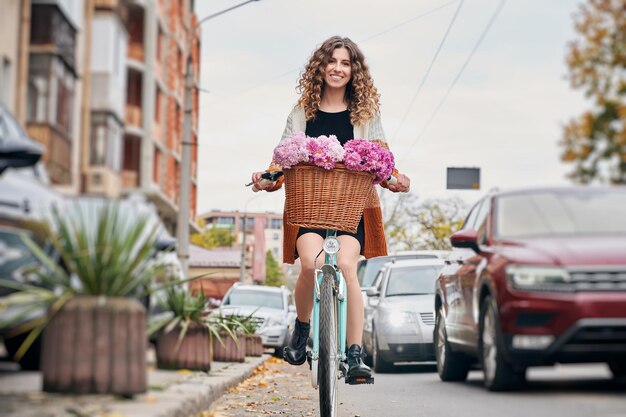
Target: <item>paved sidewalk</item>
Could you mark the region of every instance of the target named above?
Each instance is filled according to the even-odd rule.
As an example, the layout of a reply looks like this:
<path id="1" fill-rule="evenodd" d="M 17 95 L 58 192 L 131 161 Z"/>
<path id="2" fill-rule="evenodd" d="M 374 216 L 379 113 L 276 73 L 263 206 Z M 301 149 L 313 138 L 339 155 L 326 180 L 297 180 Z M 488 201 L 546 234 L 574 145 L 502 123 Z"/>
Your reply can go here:
<path id="1" fill-rule="evenodd" d="M 210 408 L 211 404 L 223 395 L 226 390 L 238 384 L 249 376 L 260 365 L 270 357 L 267 353 L 262 357 L 247 357 L 245 363 L 234 363 L 214 362 L 210 373 L 183 371 L 150 370 L 148 374 L 148 393 L 129 399 L 125 399 L 108 395 L 86 395 L 76 396 L 45 393 L 41 391 L 42 377 L 39 372 L 30 372 L 7 369 L 0 369 L 0 416 L 6 417 L 195 417 Z"/>

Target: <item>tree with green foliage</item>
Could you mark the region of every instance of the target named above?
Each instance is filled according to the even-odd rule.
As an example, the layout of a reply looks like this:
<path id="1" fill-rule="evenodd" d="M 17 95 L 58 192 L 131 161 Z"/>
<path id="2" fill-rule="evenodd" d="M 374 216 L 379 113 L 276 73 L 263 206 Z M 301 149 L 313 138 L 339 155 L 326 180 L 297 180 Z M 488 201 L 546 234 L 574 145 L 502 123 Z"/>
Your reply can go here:
<path id="1" fill-rule="evenodd" d="M 467 211 L 464 203 L 459 198 L 452 198 L 448 199 L 441 199 L 427 200 L 414 210 L 409 211 L 410 221 L 417 226 L 417 237 L 413 242 L 414 246 L 410 249 L 451 250 L 451 246 L 449 237 L 461 228 Z"/>
<path id="2" fill-rule="evenodd" d="M 562 143 L 563 151 L 561 158 L 564 162 L 574 164 L 574 170 L 568 175 L 577 182 L 586 183 L 596 180 L 618 184 L 626 184 L 626 3 L 622 0 L 588 0 L 580 8 L 575 17 L 575 29 L 579 37 L 569 44 L 567 59 L 570 81 L 573 88 L 583 90 L 586 96 L 592 103 L 591 108 L 564 126 Z"/>
<path id="3" fill-rule="evenodd" d="M 461 227 L 468 209 L 464 202 L 458 198 L 427 200 L 419 204 L 417 198 L 410 193 L 395 195 L 384 193 L 380 196 L 384 215 L 385 232 L 390 253 L 400 250 L 447 250 L 451 249 L 449 237 Z"/>
<path id="4" fill-rule="evenodd" d="M 265 285 L 279 287 L 285 284 L 285 280 L 281 268 L 279 264 L 273 256 L 272 251 L 268 250 L 266 254 L 266 274 Z"/>
<path id="5" fill-rule="evenodd" d="M 228 228 L 219 228 L 214 225 L 208 227 L 200 220 L 201 233 L 196 233 L 191 235 L 190 240 L 195 245 L 208 249 L 213 249 L 217 247 L 232 247 L 234 240 L 232 229 Z"/>

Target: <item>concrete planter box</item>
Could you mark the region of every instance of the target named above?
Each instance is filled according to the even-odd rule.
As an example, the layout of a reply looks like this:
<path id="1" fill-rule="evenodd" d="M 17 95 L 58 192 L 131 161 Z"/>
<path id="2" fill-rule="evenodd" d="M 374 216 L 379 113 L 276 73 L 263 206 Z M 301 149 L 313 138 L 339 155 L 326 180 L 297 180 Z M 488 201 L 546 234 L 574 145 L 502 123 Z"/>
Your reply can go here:
<path id="1" fill-rule="evenodd" d="M 264 351 L 262 343 L 262 339 L 261 336 L 255 334 L 255 335 L 245 335 L 246 352 L 246 356 L 258 357 L 262 356 Z"/>
<path id="2" fill-rule="evenodd" d="M 211 368 L 212 358 L 211 346 L 208 329 L 196 323 L 190 323 L 189 327 L 177 350 L 176 347 L 180 332 L 180 327 L 177 327 L 168 333 L 161 333 L 157 340 L 156 346 L 157 366 L 162 369 L 186 369 L 198 371 L 209 371 Z"/>
<path id="3" fill-rule="evenodd" d="M 246 354 L 246 339 L 240 335 L 237 342 L 231 338 L 231 336 L 226 333 L 220 333 L 222 343 L 215 337 L 212 338 L 213 360 L 223 362 L 244 362 Z"/>
<path id="4" fill-rule="evenodd" d="M 145 392 L 147 387 L 147 372 L 146 353 L 147 345 L 145 308 L 136 300 L 132 298 L 117 297 L 80 296 L 70 300 L 52 318 L 44 331 L 42 343 L 42 358 L 43 389 L 47 392 L 74 393 L 102 393 L 113 394 L 127 397 Z"/>

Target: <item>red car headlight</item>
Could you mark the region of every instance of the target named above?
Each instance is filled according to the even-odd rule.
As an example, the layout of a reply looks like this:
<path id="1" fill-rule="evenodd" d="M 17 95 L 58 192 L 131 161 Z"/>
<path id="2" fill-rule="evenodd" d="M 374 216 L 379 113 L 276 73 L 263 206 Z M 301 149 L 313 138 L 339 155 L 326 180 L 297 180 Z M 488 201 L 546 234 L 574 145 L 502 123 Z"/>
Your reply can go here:
<path id="1" fill-rule="evenodd" d="M 572 281 L 571 276 L 566 269 L 557 267 L 530 266 L 510 265 L 505 268 L 508 285 L 515 289 L 530 291 L 564 291 L 568 292 L 574 289 L 570 284 Z"/>

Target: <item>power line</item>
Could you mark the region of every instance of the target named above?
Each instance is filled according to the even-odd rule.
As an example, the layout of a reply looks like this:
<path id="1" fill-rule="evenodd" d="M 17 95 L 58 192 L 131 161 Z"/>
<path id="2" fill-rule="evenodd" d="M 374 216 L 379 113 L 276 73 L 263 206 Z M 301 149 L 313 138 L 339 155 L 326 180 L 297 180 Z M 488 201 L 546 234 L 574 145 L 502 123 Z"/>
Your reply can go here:
<path id="1" fill-rule="evenodd" d="M 461 0 L 451 20 L 439 45 L 430 63 L 428 68 L 421 81 L 413 96 L 409 105 L 391 139 L 389 142 L 391 144 L 395 139 L 397 135 L 401 129 L 413 106 L 432 69 L 437 58 L 447 38 L 463 4 L 465 0 Z"/>
<path id="2" fill-rule="evenodd" d="M 427 16 L 452 4 L 460 0 L 453 0 L 422 13 L 412 18 L 395 25 L 382 31 L 367 37 L 359 41 L 359 43 L 364 43 L 396 29 L 414 21 Z M 299 65 L 298 67 L 293 68 L 270 79 L 265 80 L 252 86 L 233 93 L 232 96 L 237 96 L 255 89 L 262 86 L 273 82 L 284 77 L 301 69 L 303 65 Z"/>
<path id="3" fill-rule="evenodd" d="M 403 157 L 400 161 L 401 164 L 410 153 L 414 146 L 423 135 L 442 107 L 448 96 L 469 63 L 488 32 L 504 6 L 507 0 L 502 0 L 492 15 L 466 60 L 448 88 L 446 92 L 440 101 L 424 126 Z"/>
<path id="4" fill-rule="evenodd" d="M 449 2 L 435 8 L 429 10 L 421 14 L 400 23 L 382 31 L 365 38 L 359 41 L 359 43 L 363 43 L 380 36 L 399 28 L 405 25 L 414 21 L 422 18 L 442 9 L 460 0 L 453 0 Z M 462 4 L 463 0 L 461 0 Z"/>

